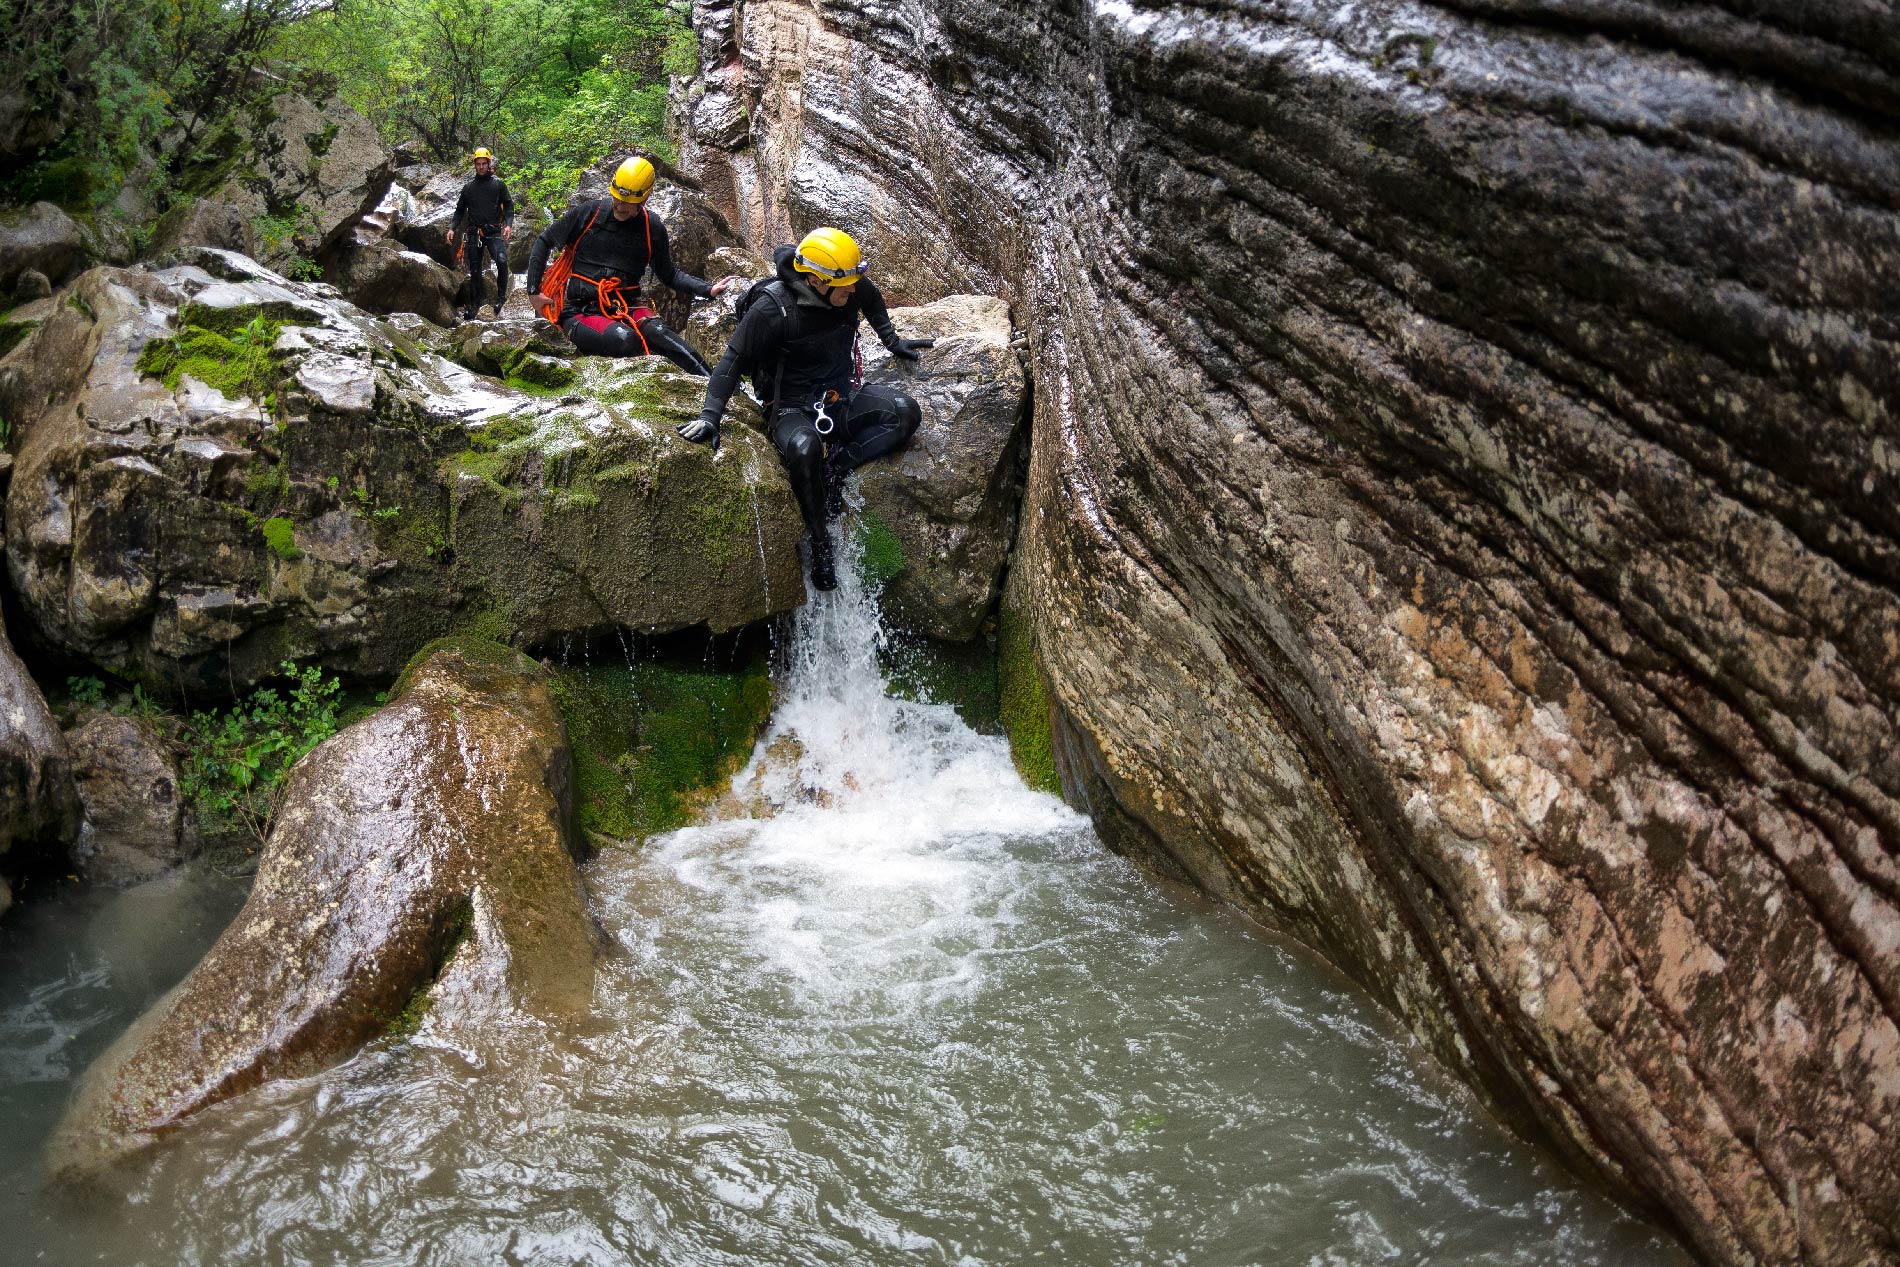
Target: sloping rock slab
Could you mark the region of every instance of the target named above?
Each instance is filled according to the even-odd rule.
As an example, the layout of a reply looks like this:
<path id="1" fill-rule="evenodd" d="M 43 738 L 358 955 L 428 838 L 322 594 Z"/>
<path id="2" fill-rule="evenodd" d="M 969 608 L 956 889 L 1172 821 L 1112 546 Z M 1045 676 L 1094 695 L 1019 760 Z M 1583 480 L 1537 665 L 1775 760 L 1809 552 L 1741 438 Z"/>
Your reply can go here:
<path id="1" fill-rule="evenodd" d="M 458 984 L 432 1004 L 452 1023 L 457 1008 L 479 1006 L 479 986 L 498 987 L 519 1008 L 544 1019 L 578 1018 L 588 1007 L 595 947 L 575 861 L 571 755 L 542 669 L 497 645 L 472 641 L 438 649 L 410 672 L 391 704 L 324 743 L 294 769 L 246 906 L 190 975 L 138 1022 L 90 1071 L 53 1147 L 54 1174 L 79 1179 L 139 1149 L 201 1109 L 278 1078 L 305 1076 L 337 1062 L 419 1010 L 421 996 L 446 974 Z"/>
<path id="2" fill-rule="evenodd" d="M 924 307 L 893 310 L 893 322 L 904 337 L 936 339 L 917 372 L 900 367 L 874 338 L 863 340 L 866 380 L 898 386 L 918 400 L 924 418 L 912 442 L 890 460 L 871 463 L 857 474 L 867 512 L 888 529 L 901 553 L 901 570 L 887 580 L 883 593 L 885 610 L 898 626 L 935 638 L 961 642 L 977 635 L 995 601 L 1012 541 L 1023 483 L 1021 445 L 1027 388 L 1023 364 L 1013 347 L 1008 306 L 993 297 L 951 296 Z"/>

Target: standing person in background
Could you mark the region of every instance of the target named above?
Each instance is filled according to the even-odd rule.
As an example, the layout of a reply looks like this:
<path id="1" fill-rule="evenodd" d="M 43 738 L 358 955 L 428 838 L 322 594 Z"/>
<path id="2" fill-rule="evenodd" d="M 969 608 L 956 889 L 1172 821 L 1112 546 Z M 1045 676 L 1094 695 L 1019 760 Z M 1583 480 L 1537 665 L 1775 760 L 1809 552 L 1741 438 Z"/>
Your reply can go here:
<path id="1" fill-rule="evenodd" d="M 907 444 L 922 419 L 915 399 L 893 387 L 863 383 L 858 348 L 859 320 L 866 320 L 895 359 L 914 364 L 934 340 L 899 338 L 855 241 L 839 229 L 824 226 L 775 251 L 775 278 L 755 285 L 741 306 L 742 318 L 710 380 L 700 418 L 676 428 L 689 442 L 718 444 L 721 419 L 742 374 L 751 376 L 756 397 L 765 404 L 769 436 L 785 467 L 809 533 L 812 587 L 823 592 L 836 588 L 835 559 L 827 521 L 842 512 L 843 479 L 849 471 Z"/>
<path id="2" fill-rule="evenodd" d="M 657 177 L 652 163 L 642 157 L 630 157 L 619 166 L 610 185 L 610 198 L 575 205 L 537 237 L 526 279 L 540 314 L 560 326 L 581 353 L 611 356 L 663 355 L 688 372 L 703 376 L 711 372 L 705 361 L 644 302 L 640 285 L 649 265 L 657 279 L 677 292 L 703 299 L 719 294 L 738 279 L 729 276 L 712 285 L 674 267 L 666 225 L 645 206 Z M 548 257 L 558 251 L 551 268 Z"/>
<path id="3" fill-rule="evenodd" d="M 487 259 L 493 258 L 497 269 L 498 291 L 493 310 L 498 317 L 507 297 L 510 277 L 506 246 L 513 233 L 514 211 L 511 196 L 504 182 L 493 173 L 493 160 L 489 149 L 477 147 L 472 156 L 475 174 L 462 188 L 447 237 L 451 243 L 462 234 L 461 249 L 467 260 L 471 290 L 461 318 L 472 321 L 483 303 Z"/>

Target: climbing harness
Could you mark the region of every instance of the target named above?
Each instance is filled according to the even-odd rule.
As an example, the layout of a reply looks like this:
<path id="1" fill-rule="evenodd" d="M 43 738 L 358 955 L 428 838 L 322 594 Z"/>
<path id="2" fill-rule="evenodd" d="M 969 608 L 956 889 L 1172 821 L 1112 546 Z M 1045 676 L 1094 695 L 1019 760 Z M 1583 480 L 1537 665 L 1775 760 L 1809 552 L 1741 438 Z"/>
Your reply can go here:
<path id="1" fill-rule="evenodd" d="M 835 423 L 826 406 L 838 403 L 842 398 L 836 390 L 826 390 L 819 395 L 814 402 L 814 427 L 819 437 L 829 437 L 834 429 Z"/>
<path id="2" fill-rule="evenodd" d="M 598 202 L 581 233 L 563 249 L 543 278 L 540 292 L 554 307 L 553 323 L 559 324 L 564 314 L 567 286 L 569 279 L 595 286 L 600 313 L 610 321 L 621 321 L 630 326 L 640 341 L 644 355 L 652 355 L 652 351 L 639 327 L 640 322 L 658 314 L 646 306 L 631 307 L 626 292 L 630 289 L 635 300 L 641 296 L 638 282 L 629 289 L 621 277 L 591 278 L 574 272 L 573 267 L 580 242 L 592 228 L 598 217 L 600 206 Z M 649 264 L 652 256 L 651 215 L 642 207 Z"/>

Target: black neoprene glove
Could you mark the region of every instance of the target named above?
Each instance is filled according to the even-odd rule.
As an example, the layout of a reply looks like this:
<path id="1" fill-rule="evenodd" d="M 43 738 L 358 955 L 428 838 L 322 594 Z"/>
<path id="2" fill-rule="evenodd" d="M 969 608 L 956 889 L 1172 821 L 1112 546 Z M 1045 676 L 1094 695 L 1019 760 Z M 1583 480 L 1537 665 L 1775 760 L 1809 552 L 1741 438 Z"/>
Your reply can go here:
<path id="1" fill-rule="evenodd" d="M 693 443 L 709 443 L 717 453 L 720 442 L 720 422 L 717 416 L 708 411 L 702 413 L 699 418 L 687 423 L 679 424 L 675 429 L 682 437 Z"/>
<path id="2" fill-rule="evenodd" d="M 934 347 L 934 339 L 911 339 L 897 338 L 887 348 L 895 358 L 910 362 L 917 362 L 921 359 L 920 355 L 921 351 Z"/>

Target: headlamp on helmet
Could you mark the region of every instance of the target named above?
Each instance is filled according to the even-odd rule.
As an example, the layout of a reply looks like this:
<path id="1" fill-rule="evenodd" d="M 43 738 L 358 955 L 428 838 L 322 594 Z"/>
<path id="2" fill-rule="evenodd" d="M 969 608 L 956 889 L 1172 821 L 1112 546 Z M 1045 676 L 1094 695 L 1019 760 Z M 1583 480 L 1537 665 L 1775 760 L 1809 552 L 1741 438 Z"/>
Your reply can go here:
<path id="1" fill-rule="evenodd" d="M 793 259 L 793 268 L 833 287 L 845 288 L 854 286 L 869 270 L 857 244 L 849 235 L 836 228 L 824 227 L 809 232 L 798 244 Z"/>
<path id="2" fill-rule="evenodd" d="M 630 157 L 619 166 L 612 179 L 610 191 L 614 201 L 637 206 L 645 203 L 652 190 L 656 174 L 652 163 L 644 157 Z"/>

